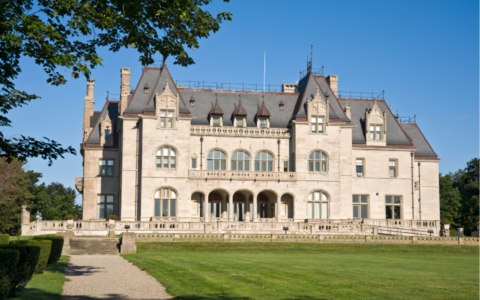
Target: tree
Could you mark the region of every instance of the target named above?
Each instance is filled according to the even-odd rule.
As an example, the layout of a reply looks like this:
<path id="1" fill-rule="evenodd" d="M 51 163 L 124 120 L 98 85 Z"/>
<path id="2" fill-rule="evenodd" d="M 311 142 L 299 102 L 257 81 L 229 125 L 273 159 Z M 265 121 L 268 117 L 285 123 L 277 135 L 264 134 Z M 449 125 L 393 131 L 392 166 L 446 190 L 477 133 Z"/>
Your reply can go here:
<path id="1" fill-rule="evenodd" d="M 156 53 L 162 54 L 164 63 L 169 55 L 175 58 L 174 64 L 185 66 L 195 63 L 184 48 L 199 48 L 198 40 L 209 36 L 211 32 L 218 31 L 223 20 L 231 20 L 231 12 L 220 12 L 214 17 L 201 7 L 208 4 L 213 0 L 108 0 L 20 0 L 14 1 L 0 0 L 0 79 L 0 127 L 10 126 L 10 120 L 5 116 L 11 109 L 25 105 L 40 96 L 15 89 L 14 79 L 21 73 L 20 58 L 26 56 L 34 58 L 36 64 L 41 65 L 48 76 L 47 82 L 55 86 L 64 85 L 67 78 L 58 70 L 69 69 L 73 78 L 83 75 L 88 79 L 92 69 L 101 64 L 102 59 L 97 53 L 98 47 L 107 47 L 114 52 L 130 47 L 138 50 L 142 65 L 152 64 Z M 29 157 L 41 157 L 49 160 L 49 165 L 57 158 L 69 153 L 77 154 L 72 147 L 63 148 L 60 144 L 47 138 L 42 142 L 30 137 L 6 138 L 0 130 L 0 156 L 6 157 L 10 163 L 13 157 L 23 160 Z"/>
<path id="2" fill-rule="evenodd" d="M 63 186 L 62 184 L 57 182 L 58 183 L 52 183 L 47 186 L 43 184 L 39 186 L 39 192 L 36 196 L 33 202 L 34 202 L 33 208 L 31 212 L 33 214 L 40 212 L 42 216 L 42 219 L 49 220 L 62 220 L 66 214 L 71 214 L 80 219 L 82 218 L 82 210 L 80 206 L 75 204 L 76 193 L 72 188 Z"/>
<path id="3" fill-rule="evenodd" d="M 457 171 L 452 177 L 455 183 L 455 185 L 459 190 L 461 195 L 460 224 L 463 228 L 470 230 L 474 228 L 479 219 L 479 158 L 475 158 L 467 162 L 467 167 L 463 170 Z"/>
<path id="4" fill-rule="evenodd" d="M 440 216 L 441 220 L 447 220 L 451 222 L 453 226 L 457 227 L 457 223 L 459 219 L 459 214 L 461 206 L 461 200 L 462 200 L 460 192 L 457 187 L 454 187 L 455 182 L 454 181 L 451 174 L 443 176 L 439 173 L 440 195 Z"/>

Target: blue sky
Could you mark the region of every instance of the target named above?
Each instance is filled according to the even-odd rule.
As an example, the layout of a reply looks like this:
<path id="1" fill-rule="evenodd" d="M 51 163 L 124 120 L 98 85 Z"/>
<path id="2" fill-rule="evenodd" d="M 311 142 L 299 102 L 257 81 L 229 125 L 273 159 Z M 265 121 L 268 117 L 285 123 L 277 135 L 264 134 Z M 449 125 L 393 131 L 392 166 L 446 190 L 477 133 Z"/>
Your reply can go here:
<path id="1" fill-rule="evenodd" d="M 467 161 L 479 154 L 479 1 L 278 1 L 233 1 L 229 4 L 217 1 L 206 7 L 213 13 L 226 9 L 233 13 L 233 20 L 222 25 L 220 31 L 200 41 L 200 48 L 190 52 L 196 64 L 187 68 L 174 65 L 172 58 L 166 61 L 175 80 L 198 80 L 263 84 L 263 58 L 266 51 L 266 84 L 278 85 L 282 82 L 295 83 L 299 78 L 299 71 L 306 69 L 306 60 L 312 44 L 314 69 L 325 65 L 325 75 L 339 75 L 339 87 L 341 91 L 385 92 L 385 98 L 401 116 L 417 116 L 417 122 L 429 142 L 441 159 L 440 170 L 444 174 L 465 167 Z M 81 140 L 84 99 L 86 88 L 86 78 L 75 79 L 71 78 L 65 86 L 55 87 L 48 85 L 43 70 L 30 59 L 25 58 L 21 60 L 23 72 L 16 81 L 17 88 L 40 95 L 42 99 L 8 113 L 14 126 L 4 131 L 7 137 L 26 135 L 38 138 L 46 136 L 66 146 L 74 146 L 78 151 Z M 101 48 L 103 66 L 93 70 L 91 77 L 95 79 L 95 110 L 102 110 L 107 92 L 118 95 L 120 88 L 120 67 L 132 68 L 132 88 L 138 82 L 142 67 L 138 61 L 139 55 L 133 48 L 113 53 Z M 41 159 L 31 159 L 26 168 L 43 173 L 45 183 L 57 181 L 74 188 L 74 177 L 83 175 L 82 158 L 79 154 L 55 161 L 51 168 Z"/>

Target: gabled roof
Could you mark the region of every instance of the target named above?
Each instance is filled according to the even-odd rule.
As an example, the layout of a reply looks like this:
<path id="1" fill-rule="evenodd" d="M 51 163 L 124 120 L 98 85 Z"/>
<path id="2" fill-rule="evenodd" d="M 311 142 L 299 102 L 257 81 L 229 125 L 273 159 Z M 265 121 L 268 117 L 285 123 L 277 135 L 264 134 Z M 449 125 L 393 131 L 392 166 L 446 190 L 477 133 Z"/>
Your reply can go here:
<path id="1" fill-rule="evenodd" d="M 223 111 L 219 105 L 218 102 L 218 97 L 216 94 L 216 100 L 214 105 L 210 111 L 210 115 L 222 115 L 222 116 L 224 115 Z"/>
<path id="2" fill-rule="evenodd" d="M 239 95 L 239 103 L 238 105 L 235 109 L 233 113 L 234 116 L 246 116 L 248 115 L 247 112 L 242 105 L 241 99 L 241 95 Z"/>
<path id="3" fill-rule="evenodd" d="M 175 84 L 166 65 L 161 68 L 157 68 L 145 67 L 143 71 L 142 76 L 132 96 L 128 106 L 124 113 L 129 114 L 140 114 L 144 112 L 155 112 L 155 103 L 154 98 L 156 93 L 162 94 L 168 80 L 168 85 L 172 93 L 176 96 L 179 92 Z M 179 110 L 179 114 L 191 114 L 186 105 L 180 93 Z M 149 91 L 147 95 L 143 90 L 146 84 L 149 86 Z"/>
<path id="4" fill-rule="evenodd" d="M 85 144 L 100 144 L 100 134 L 101 120 L 106 118 L 107 114 L 111 121 L 112 127 L 111 133 L 113 136 L 113 145 L 118 147 L 118 138 L 119 140 L 117 129 L 119 109 L 120 102 L 118 101 L 107 100 L 101 112 L 97 115 L 97 119 L 95 120 L 95 124 Z"/>
<path id="5" fill-rule="evenodd" d="M 352 144 L 366 144 L 365 129 L 365 112 L 373 108 L 375 100 L 370 100 L 348 99 L 348 104 L 351 108 L 351 122 L 357 126 L 352 129 Z M 387 122 L 387 132 L 386 141 L 387 145 L 407 145 L 411 146 L 412 144 L 407 137 L 385 102 L 384 100 L 376 100 L 376 102 L 381 112 L 386 112 Z M 344 110 L 347 99 L 339 99 L 340 108 Z"/>
<path id="6" fill-rule="evenodd" d="M 270 111 L 265 107 L 265 103 L 266 102 L 262 101 L 262 105 L 257 112 L 257 117 L 270 117 L 271 115 L 270 116 Z"/>
<path id="7" fill-rule="evenodd" d="M 411 139 L 413 143 L 416 148 L 415 155 L 417 157 L 425 157 L 438 158 L 437 154 L 434 151 L 428 142 L 425 137 L 416 123 L 399 123 L 401 127 L 405 132 Z"/>

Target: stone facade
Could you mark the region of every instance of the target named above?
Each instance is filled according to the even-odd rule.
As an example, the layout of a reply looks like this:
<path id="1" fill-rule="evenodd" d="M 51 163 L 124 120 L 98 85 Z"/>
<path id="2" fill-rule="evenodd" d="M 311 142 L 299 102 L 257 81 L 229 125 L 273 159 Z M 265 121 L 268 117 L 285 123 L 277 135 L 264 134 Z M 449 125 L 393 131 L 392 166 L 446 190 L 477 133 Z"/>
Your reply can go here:
<path id="1" fill-rule="evenodd" d="M 318 219 L 337 220 L 360 219 L 439 220 L 439 160 L 416 124 L 399 123 L 384 100 L 346 99 L 337 95 L 338 76 L 332 75 L 326 78 L 309 73 L 296 84 L 285 85 L 283 92 L 254 92 L 180 87 L 175 85 L 166 66 L 160 68 L 145 67 L 136 88 L 128 95 L 130 84 L 130 69 L 121 68 L 121 100 L 107 100 L 102 111 L 93 112 L 93 80 L 89 81 L 85 101 L 82 152 L 84 169 L 83 177 L 76 180 L 77 189 L 83 194 L 83 220 L 103 219 L 109 214 L 115 214 L 123 221 L 152 221 L 164 219 L 188 222 L 213 218 L 217 221 L 268 222 L 314 222 Z"/>

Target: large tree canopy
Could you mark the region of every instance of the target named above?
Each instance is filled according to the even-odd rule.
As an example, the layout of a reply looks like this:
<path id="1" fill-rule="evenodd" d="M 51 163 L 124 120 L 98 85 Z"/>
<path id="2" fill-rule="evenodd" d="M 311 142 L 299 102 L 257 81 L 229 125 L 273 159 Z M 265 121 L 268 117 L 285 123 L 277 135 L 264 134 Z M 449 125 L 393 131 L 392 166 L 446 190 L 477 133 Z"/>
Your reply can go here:
<path id="1" fill-rule="evenodd" d="M 184 49 L 199 47 L 198 40 L 218 31 L 223 20 L 231 20 L 231 12 L 220 12 L 215 17 L 201 8 L 213 0 L 37 0 L 0 0 L 0 127 L 11 126 L 11 121 L 5 116 L 11 109 L 25 105 L 30 101 L 41 97 L 25 91 L 16 90 L 14 81 L 22 71 L 20 64 L 21 56 L 34 57 L 36 64 L 41 65 L 48 76 L 47 82 L 56 86 L 65 84 L 67 80 L 59 70 L 70 69 L 72 78 L 77 78 L 82 75 L 88 78 L 93 68 L 102 64 L 102 58 L 97 54 L 98 47 L 105 47 L 114 52 L 124 48 L 131 47 L 138 50 L 142 65 L 152 64 L 156 53 L 162 54 L 164 62 L 168 56 L 174 57 L 174 64 L 185 66 L 195 63 Z M 50 166 L 53 160 L 68 153 L 75 154 L 75 150 L 71 147 L 64 148 L 56 142 L 48 139 L 38 141 L 30 137 L 13 138 L 7 139 L 0 130 L 0 156 L 24 160 L 29 157 L 41 157 L 49 160 Z"/>

